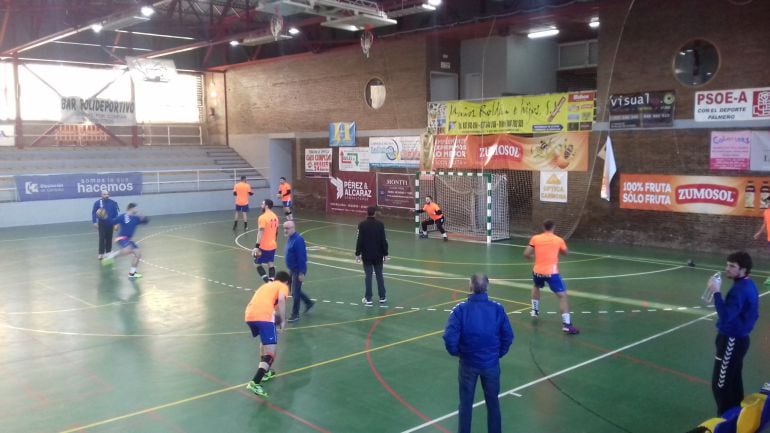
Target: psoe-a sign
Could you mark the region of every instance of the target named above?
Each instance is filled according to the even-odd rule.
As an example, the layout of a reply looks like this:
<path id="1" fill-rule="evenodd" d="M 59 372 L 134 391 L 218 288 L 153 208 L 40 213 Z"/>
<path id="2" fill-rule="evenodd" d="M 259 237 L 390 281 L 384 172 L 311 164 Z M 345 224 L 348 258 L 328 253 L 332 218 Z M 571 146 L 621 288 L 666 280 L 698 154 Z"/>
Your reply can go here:
<path id="1" fill-rule="evenodd" d="M 694 120 L 702 122 L 727 121 L 770 120 L 770 88 L 752 88 L 748 89 L 738 89 L 707 91 L 695 92 Z"/>

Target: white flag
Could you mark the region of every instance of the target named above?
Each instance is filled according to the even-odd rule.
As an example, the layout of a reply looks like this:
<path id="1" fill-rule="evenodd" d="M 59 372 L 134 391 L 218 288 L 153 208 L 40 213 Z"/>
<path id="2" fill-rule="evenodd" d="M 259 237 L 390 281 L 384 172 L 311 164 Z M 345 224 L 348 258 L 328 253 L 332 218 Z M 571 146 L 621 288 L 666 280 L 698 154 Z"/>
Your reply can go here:
<path id="1" fill-rule="evenodd" d="M 604 155 L 604 167 L 601 190 L 601 198 L 610 201 L 610 183 L 617 170 L 612 145 L 611 139 L 608 135 L 603 151 Z"/>

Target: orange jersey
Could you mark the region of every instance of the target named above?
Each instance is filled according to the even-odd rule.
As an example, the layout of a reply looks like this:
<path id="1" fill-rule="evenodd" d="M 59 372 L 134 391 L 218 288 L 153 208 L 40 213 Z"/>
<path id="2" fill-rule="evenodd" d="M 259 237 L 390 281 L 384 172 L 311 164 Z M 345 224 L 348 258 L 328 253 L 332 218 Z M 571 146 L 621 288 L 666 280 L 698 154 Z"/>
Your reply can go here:
<path id="1" fill-rule="evenodd" d="M 279 223 L 278 217 L 276 215 L 272 210 L 267 209 L 258 219 L 258 229 L 263 230 L 261 238 L 259 242 L 260 244 L 260 249 L 267 251 L 274 250 L 277 248 L 277 234 Z"/>
<path id="2" fill-rule="evenodd" d="M 547 232 L 533 236 L 528 243 L 535 250 L 535 264 L 533 270 L 535 274 L 547 275 L 558 274 L 558 257 L 560 252 L 567 250 L 566 244 L 564 240 L 555 234 Z"/>
<path id="3" fill-rule="evenodd" d="M 291 185 L 287 182 L 284 183 L 279 185 L 278 191 L 281 197 L 280 198 L 281 201 L 290 201 L 292 200 L 291 189 Z"/>
<path id="4" fill-rule="evenodd" d="M 429 204 L 425 204 L 422 210 L 427 213 L 427 214 L 432 220 L 436 221 L 442 218 L 443 214 L 436 215 L 438 214 L 435 213 L 441 210 L 439 206 L 436 203 L 432 202 Z"/>
<path id="5" fill-rule="evenodd" d="M 285 283 L 278 281 L 272 281 L 264 284 L 257 289 L 245 310 L 245 322 L 261 321 L 266 322 L 274 322 L 275 307 L 278 303 L 280 297 L 287 297 L 289 293 L 288 287 Z"/>
<path id="6" fill-rule="evenodd" d="M 768 238 L 768 242 L 770 242 L 770 209 L 766 209 L 763 214 L 764 220 L 766 227 L 767 236 Z"/>
<path id="7" fill-rule="evenodd" d="M 249 197 L 252 192 L 252 190 L 249 184 L 245 182 L 239 182 L 234 186 L 233 191 L 236 195 L 235 204 L 239 206 L 244 206 L 249 204 Z"/>

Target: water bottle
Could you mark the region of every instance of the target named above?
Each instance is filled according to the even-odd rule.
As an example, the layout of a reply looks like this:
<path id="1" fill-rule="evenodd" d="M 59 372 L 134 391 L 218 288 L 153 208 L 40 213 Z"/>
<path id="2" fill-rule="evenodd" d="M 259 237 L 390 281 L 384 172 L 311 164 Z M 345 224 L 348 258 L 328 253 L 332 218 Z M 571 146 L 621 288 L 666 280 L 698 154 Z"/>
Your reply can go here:
<path id="1" fill-rule="evenodd" d="M 717 272 L 709 279 L 709 283 L 706 288 L 701 297 L 702 300 L 706 303 L 711 303 L 713 299 L 713 293 L 710 293 L 709 286 L 712 281 L 716 283 L 717 285 L 721 284 L 721 273 Z"/>

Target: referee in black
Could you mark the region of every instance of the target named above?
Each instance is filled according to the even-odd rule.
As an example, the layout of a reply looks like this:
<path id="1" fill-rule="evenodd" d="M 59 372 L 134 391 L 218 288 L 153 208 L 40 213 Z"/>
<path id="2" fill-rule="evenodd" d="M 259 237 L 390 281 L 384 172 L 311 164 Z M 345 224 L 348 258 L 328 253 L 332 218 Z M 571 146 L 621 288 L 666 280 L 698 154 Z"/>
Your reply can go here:
<path id="1" fill-rule="evenodd" d="M 376 275 L 379 299 L 379 303 L 383 304 L 387 302 L 386 293 L 383 277 L 383 262 L 388 259 L 388 245 L 386 237 L 384 223 L 375 219 L 376 207 L 370 205 L 367 209 L 367 219 L 358 224 L 358 231 L 355 254 L 357 263 L 363 262 L 363 266 L 365 274 L 365 296 L 361 302 L 366 306 L 372 306 L 372 271 Z"/>

